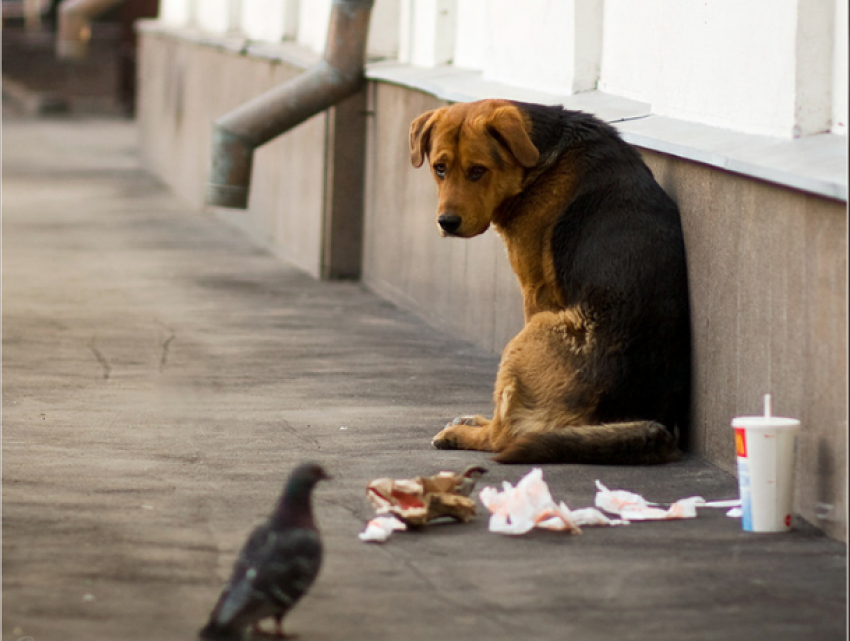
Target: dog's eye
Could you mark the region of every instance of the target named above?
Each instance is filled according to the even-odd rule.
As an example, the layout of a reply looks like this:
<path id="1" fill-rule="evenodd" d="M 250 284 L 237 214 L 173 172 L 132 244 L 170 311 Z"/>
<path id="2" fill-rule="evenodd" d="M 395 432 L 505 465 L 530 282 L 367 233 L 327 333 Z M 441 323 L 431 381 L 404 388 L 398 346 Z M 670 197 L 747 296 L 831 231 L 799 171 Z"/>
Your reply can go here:
<path id="1" fill-rule="evenodd" d="M 441 178 L 445 177 L 446 171 L 446 165 L 442 163 L 436 163 L 433 165 L 433 169 L 436 175 Z"/>
<path id="2" fill-rule="evenodd" d="M 487 171 L 486 167 L 478 165 L 475 165 L 470 168 L 467 175 L 470 180 L 474 182 L 479 180 Z"/>

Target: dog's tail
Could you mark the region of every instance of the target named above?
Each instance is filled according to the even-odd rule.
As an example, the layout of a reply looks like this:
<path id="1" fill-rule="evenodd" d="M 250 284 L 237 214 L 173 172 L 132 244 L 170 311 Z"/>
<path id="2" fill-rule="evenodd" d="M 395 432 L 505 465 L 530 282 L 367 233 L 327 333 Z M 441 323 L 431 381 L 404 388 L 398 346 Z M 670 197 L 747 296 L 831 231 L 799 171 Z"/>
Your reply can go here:
<path id="1" fill-rule="evenodd" d="M 528 434 L 520 437 L 493 458 L 497 462 L 510 464 L 533 463 L 574 463 L 624 465 L 647 465 L 671 462 L 680 459 L 681 453 L 677 446 L 677 437 L 661 424 L 653 421 L 637 421 L 596 425 L 572 426 L 549 432 Z"/>

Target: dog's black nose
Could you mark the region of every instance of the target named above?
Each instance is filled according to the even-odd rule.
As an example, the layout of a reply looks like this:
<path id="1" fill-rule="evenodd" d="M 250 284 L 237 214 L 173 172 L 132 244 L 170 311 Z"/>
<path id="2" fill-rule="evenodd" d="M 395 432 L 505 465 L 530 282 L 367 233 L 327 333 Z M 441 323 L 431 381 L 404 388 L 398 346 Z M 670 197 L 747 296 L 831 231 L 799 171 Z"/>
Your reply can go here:
<path id="1" fill-rule="evenodd" d="M 457 231 L 461 224 L 462 220 L 460 216 L 449 214 L 443 214 L 438 217 L 438 223 L 444 231 L 451 234 Z"/>

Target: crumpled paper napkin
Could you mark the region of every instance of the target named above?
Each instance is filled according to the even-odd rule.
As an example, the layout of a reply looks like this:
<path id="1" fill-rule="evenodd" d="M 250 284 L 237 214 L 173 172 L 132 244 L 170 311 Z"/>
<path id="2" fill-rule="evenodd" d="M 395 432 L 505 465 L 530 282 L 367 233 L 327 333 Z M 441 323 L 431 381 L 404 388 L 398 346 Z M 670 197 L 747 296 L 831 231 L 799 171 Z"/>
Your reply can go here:
<path id="1" fill-rule="evenodd" d="M 512 535 L 522 535 L 536 527 L 579 534 L 582 526 L 602 525 L 606 526 L 619 524 L 621 521 L 613 521 L 598 510 L 593 508 L 571 511 L 563 501 L 556 503 L 552 498 L 548 486 L 543 479 L 542 469 L 534 468 L 514 486 L 507 482 L 503 482 L 503 490 L 499 491 L 492 487 L 484 487 L 479 494 L 479 498 L 491 513 L 489 531 Z"/>
<path id="2" fill-rule="evenodd" d="M 499 491 L 492 487 L 484 487 L 478 496 L 491 513 L 489 530 L 500 534 L 519 535 L 524 534 L 536 527 L 579 534 L 582 526 L 602 526 L 625 525 L 635 521 L 688 519 L 697 517 L 697 507 L 731 507 L 741 504 L 739 500 L 708 502 L 698 496 L 683 498 L 668 506 L 650 502 L 640 495 L 624 490 L 611 490 L 597 480 L 596 507 L 571 510 L 563 501 L 556 503 L 552 497 L 540 468 L 534 468 L 514 486 L 507 482 L 503 482 L 503 490 Z M 615 520 L 599 510 L 621 517 Z"/>

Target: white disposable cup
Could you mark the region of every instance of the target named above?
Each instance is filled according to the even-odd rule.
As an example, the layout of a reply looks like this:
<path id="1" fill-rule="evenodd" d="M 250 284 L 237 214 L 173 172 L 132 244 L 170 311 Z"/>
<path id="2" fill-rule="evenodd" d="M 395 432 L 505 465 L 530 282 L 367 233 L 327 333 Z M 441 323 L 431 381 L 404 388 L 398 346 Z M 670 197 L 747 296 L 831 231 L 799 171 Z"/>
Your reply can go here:
<path id="1" fill-rule="evenodd" d="M 794 467 L 797 435 L 800 428 L 800 421 L 796 419 L 767 416 L 745 416 L 732 419 L 735 436 L 743 529 L 752 532 L 785 532 L 791 529 L 794 480 Z"/>

